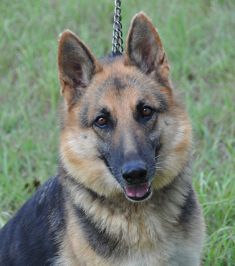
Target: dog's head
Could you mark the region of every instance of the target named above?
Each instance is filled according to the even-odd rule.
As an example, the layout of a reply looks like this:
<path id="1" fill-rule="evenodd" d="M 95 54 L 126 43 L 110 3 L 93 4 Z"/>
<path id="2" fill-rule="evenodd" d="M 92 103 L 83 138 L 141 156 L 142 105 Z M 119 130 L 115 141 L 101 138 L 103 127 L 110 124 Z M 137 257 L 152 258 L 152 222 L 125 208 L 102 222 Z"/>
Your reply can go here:
<path id="1" fill-rule="evenodd" d="M 141 201 L 148 198 L 154 190 L 161 188 L 171 182 L 179 173 L 187 161 L 188 153 L 191 141 L 191 128 L 186 114 L 176 99 L 169 78 L 169 64 L 158 33 L 150 21 L 142 12 L 133 17 L 127 40 L 126 51 L 123 56 L 112 57 L 98 61 L 81 40 L 68 30 L 62 33 L 59 42 L 58 56 L 59 76 L 64 103 L 62 118 L 60 153 L 62 162 L 67 172 L 82 184 L 100 195 L 109 196 L 122 193 L 129 199 L 133 201 Z"/>

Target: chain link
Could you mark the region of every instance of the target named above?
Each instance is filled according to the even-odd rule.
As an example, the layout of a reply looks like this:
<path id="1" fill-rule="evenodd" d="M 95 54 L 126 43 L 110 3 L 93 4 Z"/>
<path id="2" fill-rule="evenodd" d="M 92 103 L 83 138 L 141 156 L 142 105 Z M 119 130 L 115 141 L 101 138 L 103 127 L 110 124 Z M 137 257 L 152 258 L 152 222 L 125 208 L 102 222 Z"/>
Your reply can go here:
<path id="1" fill-rule="evenodd" d="M 121 18 L 122 20 L 121 13 L 121 0 L 115 0 L 114 20 L 113 25 L 113 29 L 112 48 L 112 54 L 114 55 L 118 55 L 123 53 L 123 40 L 122 27 Z"/>

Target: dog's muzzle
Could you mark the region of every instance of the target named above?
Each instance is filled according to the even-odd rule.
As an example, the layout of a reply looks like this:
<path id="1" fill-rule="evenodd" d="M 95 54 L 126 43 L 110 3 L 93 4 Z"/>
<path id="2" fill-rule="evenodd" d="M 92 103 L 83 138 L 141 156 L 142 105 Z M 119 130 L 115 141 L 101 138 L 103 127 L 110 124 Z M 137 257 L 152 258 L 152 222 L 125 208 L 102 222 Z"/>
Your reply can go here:
<path id="1" fill-rule="evenodd" d="M 123 188 L 125 193 L 125 195 L 129 200 L 134 201 L 142 201 L 148 198 L 151 194 L 151 185 L 149 181 L 148 183 L 147 176 L 147 170 L 146 165 L 143 161 L 137 160 L 139 161 L 132 161 L 124 164 L 122 168 L 122 176 L 125 181 L 125 184 Z"/>

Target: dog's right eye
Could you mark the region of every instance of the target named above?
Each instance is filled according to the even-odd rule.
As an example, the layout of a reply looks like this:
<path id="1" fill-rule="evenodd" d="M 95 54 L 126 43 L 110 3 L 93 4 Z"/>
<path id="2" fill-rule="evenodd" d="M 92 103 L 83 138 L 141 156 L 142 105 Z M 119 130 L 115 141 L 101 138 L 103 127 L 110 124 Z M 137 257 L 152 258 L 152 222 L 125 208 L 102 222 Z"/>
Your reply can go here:
<path id="1" fill-rule="evenodd" d="M 95 126 L 102 128 L 105 128 L 106 127 L 108 123 L 108 119 L 107 118 L 103 116 L 100 116 L 96 118 L 95 123 L 94 121 Z"/>

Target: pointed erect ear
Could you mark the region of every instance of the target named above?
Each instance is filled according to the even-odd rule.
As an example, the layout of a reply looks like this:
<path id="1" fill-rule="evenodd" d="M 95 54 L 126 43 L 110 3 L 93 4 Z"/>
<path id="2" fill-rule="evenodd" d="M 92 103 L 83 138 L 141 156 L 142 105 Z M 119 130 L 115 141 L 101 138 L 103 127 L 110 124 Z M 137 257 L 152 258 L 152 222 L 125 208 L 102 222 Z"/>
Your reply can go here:
<path id="1" fill-rule="evenodd" d="M 58 53 L 58 60 L 59 78 L 61 83 L 63 96 L 65 97 L 67 101 L 70 101 L 78 98 L 89 84 L 94 74 L 98 72 L 101 68 L 96 60 L 89 50 L 82 41 L 80 41 L 78 37 L 70 31 L 66 29 L 66 31 L 62 33 L 59 40 Z"/>
<path id="2" fill-rule="evenodd" d="M 126 63 L 128 64 L 137 66 L 140 70 L 146 74 L 152 74 L 156 78 L 166 82 L 168 81 L 169 71 L 169 66 L 166 55 L 164 51 L 160 37 L 157 31 L 150 20 L 146 16 L 142 11 L 134 17 L 131 24 L 127 40 L 127 54 Z"/>

